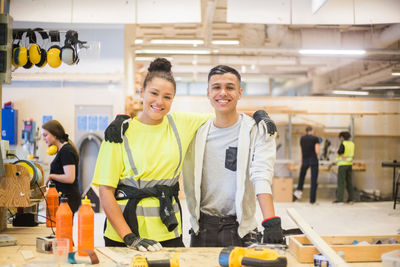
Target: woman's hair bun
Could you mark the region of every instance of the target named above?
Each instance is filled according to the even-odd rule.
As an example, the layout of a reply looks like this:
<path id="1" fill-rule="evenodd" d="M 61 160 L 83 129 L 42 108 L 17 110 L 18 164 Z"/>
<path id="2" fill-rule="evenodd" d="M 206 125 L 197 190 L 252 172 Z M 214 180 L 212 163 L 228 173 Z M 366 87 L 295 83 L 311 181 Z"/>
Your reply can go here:
<path id="1" fill-rule="evenodd" d="M 158 71 L 167 72 L 171 72 L 172 65 L 171 64 L 167 59 L 163 58 L 157 58 L 152 62 L 151 63 L 149 67 L 148 66 L 148 71 L 151 72 Z"/>

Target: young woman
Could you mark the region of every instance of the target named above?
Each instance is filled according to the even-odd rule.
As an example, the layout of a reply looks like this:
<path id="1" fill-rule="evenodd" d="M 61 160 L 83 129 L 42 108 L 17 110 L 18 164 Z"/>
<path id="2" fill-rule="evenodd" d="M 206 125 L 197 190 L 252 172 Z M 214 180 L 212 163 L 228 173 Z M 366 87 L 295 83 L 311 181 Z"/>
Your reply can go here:
<path id="1" fill-rule="evenodd" d="M 81 201 L 77 176 L 78 176 L 79 154 L 73 142 L 69 138 L 60 122 L 56 120 L 47 121 L 42 127 L 43 131 L 43 139 L 48 146 L 55 145 L 57 148 L 57 153 L 54 159 L 51 163 L 50 169 L 50 173 L 46 182 L 46 186 L 51 180 L 55 183 L 57 191 L 62 193 L 62 195 L 68 197 L 68 203 L 73 213 L 77 211 L 80 205 Z"/>
<path id="2" fill-rule="evenodd" d="M 169 61 L 160 57 L 151 63 L 140 94 L 143 99 L 143 111 L 139 117 L 126 121 L 129 125 L 125 125 L 127 129 L 122 138 L 125 142 L 115 143 L 106 141 L 102 143 L 97 160 L 93 183 L 99 186 L 101 204 L 105 211 L 107 218 L 104 235 L 105 246 L 127 246 L 143 251 L 148 250 L 152 251 L 161 249 L 161 245 L 167 247 L 183 247 L 181 210 L 178 198 L 179 185 L 178 179 L 183 159 L 190 143 L 198 128 L 213 115 L 207 114 L 185 113 L 174 113 L 167 115 L 170 110 L 176 90 L 176 84 L 171 71 L 171 65 Z M 116 129 L 119 134 L 120 129 Z"/>

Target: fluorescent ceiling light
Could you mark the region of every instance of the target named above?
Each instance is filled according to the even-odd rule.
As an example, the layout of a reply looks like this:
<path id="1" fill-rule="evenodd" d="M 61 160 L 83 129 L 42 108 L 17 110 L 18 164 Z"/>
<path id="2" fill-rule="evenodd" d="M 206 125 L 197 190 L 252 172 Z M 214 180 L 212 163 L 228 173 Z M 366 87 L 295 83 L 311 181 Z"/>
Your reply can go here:
<path id="1" fill-rule="evenodd" d="M 366 53 L 366 51 L 364 50 L 340 50 L 320 49 L 302 49 L 298 51 L 300 54 L 309 55 L 362 55 Z"/>
<path id="2" fill-rule="evenodd" d="M 213 39 L 212 44 L 217 45 L 239 45 L 239 40 L 214 40 Z"/>
<path id="3" fill-rule="evenodd" d="M 152 44 L 182 44 L 199 45 L 204 44 L 204 41 L 202 40 L 191 40 L 187 39 L 187 40 L 182 39 L 182 40 L 164 39 L 154 39 L 149 42 Z"/>
<path id="4" fill-rule="evenodd" d="M 368 95 L 369 93 L 370 92 L 354 91 L 340 90 L 336 90 L 331 93 L 336 94 L 351 95 Z"/>
<path id="5" fill-rule="evenodd" d="M 142 44 L 143 42 L 143 40 L 141 39 L 135 39 L 135 44 Z"/>
<path id="6" fill-rule="evenodd" d="M 182 50 L 184 49 L 176 50 L 158 49 L 144 49 L 142 50 L 136 50 L 136 54 L 187 54 L 191 55 L 200 54 L 209 54 L 211 53 L 210 50 Z"/>
<path id="7" fill-rule="evenodd" d="M 151 61 L 155 59 L 154 57 L 135 57 L 135 60 L 138 61 Z"/>
<path id="8" fill-rule="evenodd" d="M 400 86 L 396 86 L 392 85 L 394 86 L 364 86 L 360 88 L 363 90 L 381 90 L 396 89 L 400 89 Z"/>
<path id="9" fill-rule="evenodd" d="M 392 72 L 392 76 L 400 76 L 400 71 L 395 71 L 397 72 Z"/>

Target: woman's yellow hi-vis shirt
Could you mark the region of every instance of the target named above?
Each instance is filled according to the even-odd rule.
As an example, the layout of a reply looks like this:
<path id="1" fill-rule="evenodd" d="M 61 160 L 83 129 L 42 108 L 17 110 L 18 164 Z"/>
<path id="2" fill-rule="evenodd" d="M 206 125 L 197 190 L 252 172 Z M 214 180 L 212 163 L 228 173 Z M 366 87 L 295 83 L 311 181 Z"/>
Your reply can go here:
<path id="1" fill-rule="evenodd" d="M 94 186 L 104 185 L 117 188 L 118 184 L 121 179 L 133 179 L 142 185 L 149 184 L 153 186 L 165 179 L 173 179 L 180 160 L 180 154 L 177 139 L 169 122 L 165 115 L 161 124 L 155 125 L 150 125 L 139 122 L 136 118 L 131 121 L 125 135 L 129 141 L 129 146 L 138 174 L 139 175 L 135 176 L 130 165 L 126 150 L 123 143 L 112 143 L 103 141 L 98 156 L 93 181 Z M 173 202 L 176 218 L 179 224 L 174 231 L 169 232 L 167 228 L 162 222 L 160 217 L 154 215 L 159 213 L 159 208 L 160 204 L 158 198 L 154 197 L 149 197 L 141 200 L 138 204 L 137 212 L 142 207 L 152 207 L 155 209 L 146 209 L 157 211 L 145 216 L 139 212 L 137 216 L 139 233 L 140 237 L 160 241 L 170 240 L 178 237 L 182 234 L 181 229 L 181 219 L 180 212 L 174 199 Z M 175 123 L 179 136 L 182 148 L 182 161 L 185 156 L 188 147 L 198 128 L 209 119 L 212 115 L 208 114 L 186 113 L 171 113 L 172 117 Z M 112 227 L 110 222 L 107 222 L 107 227 L 104 235 L 110 239 L 119 242 L 124 242 L 118 234 Z M 117 203 L 122 206 L 127 204 L 128 200 L 118 200 Z M 180 172 L 182 166 L 179 166 L 178 173 Z"/>

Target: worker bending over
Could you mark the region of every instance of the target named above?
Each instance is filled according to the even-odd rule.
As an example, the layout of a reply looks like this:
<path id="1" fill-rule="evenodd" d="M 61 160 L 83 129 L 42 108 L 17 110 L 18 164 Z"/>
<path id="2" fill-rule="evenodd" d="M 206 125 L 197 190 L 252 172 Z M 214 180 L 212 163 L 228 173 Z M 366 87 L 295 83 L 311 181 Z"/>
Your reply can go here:
<path id="1" fill-rule="evenodd" d="M 281 243 L 283 238 L 280 218 L 275 216 L 271 188 L 276 152 L 275 136 L 276 126 L 264 111 L 259 111 L 254 114 L 256 119 L 261 112 L 263 122 L 273 126 L 271 133 L 259 131 L 254 119 L 237 111 L 236 106 L 242 95 L 241 80 L 240 74 L 234 69 L 228 66 L 220 65 L 210 70 L 208 77 L 208 84 L 207 95 L 215 111 L 216 117 L 210 119 L 199 129 L 188 150 L 182 169 L 185 194 L 190 216 L 191 228 L 191 247 L 203 247 L 244 246 L 257 241 L 254 234 L 257 227 L 257 222 L 255 217 L 256 207 L 256 196 L 262 212 L 264 231 L 263 241 L 267 243 Z"/>

